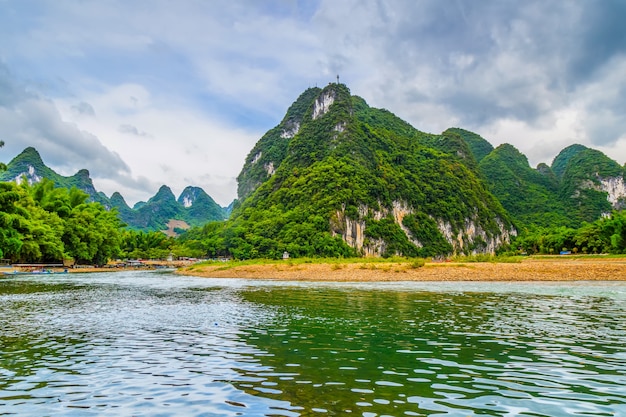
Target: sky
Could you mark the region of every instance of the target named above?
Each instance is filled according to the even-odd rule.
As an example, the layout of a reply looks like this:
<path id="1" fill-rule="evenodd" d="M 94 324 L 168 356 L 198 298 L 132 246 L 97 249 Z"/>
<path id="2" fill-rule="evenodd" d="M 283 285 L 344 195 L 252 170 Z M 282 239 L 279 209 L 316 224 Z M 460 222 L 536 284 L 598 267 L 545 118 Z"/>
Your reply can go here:
<path id="1" fill-rule="evenodd" d="M 130 205 L 153 196 L 162 184 L 168 185 L 177 197 L 187 185 L 201 187 L 224 207 L 236 197 L 236 179 L 250 150 L 263 134 L 280 122 L 289 106 L 307 88 L 339 80 L 374 107 L 388 109 L 423 132 L 440 133 L 450 127 L 459 127 L 478 133 L 495 146 L 509 142 L 526 155 L 533 167 L 542 161 L 549 164 L 562 148 L 577 143 L 601 150 L 622 165 L 626 162 L 626 3 L 622 0 L 328 0 L 306 1 L 284 0 L 0 0 L 0 139 L 6 143 L 0 150 L 0 161 L 7 163 L 29 145 L 37 148 L 47 166 L 65 176 L 87 167 L 97 189 L 109 195 L 118 190 Z"/>

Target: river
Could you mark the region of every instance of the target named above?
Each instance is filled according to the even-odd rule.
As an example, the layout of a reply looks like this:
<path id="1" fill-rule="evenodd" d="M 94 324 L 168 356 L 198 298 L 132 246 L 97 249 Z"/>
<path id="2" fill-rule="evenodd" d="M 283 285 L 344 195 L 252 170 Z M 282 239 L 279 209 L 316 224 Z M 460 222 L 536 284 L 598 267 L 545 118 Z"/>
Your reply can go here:
<path id="1" fill-rule="evenodd" d="M 39 416 L 368 416 L 626 416 L 626 282 L 524 283 L 315 283 L 209 279 L 177 276 L 168 272 L 129 272 L 0 278 L 0 415 Z"/>

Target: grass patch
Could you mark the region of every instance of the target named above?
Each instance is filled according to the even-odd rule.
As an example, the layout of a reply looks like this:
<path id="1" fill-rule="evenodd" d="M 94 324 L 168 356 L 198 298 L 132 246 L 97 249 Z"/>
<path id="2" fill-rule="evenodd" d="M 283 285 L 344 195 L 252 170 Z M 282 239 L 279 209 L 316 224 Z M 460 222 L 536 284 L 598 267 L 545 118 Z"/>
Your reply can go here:
<path id="1" fill-rule="evenodd" d="M 476 263 L 480 262 L 497 263 L 520 263 L 526 257 L 520 256 L 496 256 L 489 254 L 478 254 L 476 255 L 460 256 L 456 256 L 452 258 L 452 262 Z"/>
<path id="2" fill-rule="evenodd" d="M 425 264 L 426 263 L 424 259 L 419 258 L 414 260 L 409 264 L 409 266 L 411 269 L 415 269 L 422 268 Z"/>
<path id="3" fill-rule="evenodd" d="M 535 260 L 592 260 L 613 259 L 626 260 L 626 254 L 571 254 L 569 255 L 532 255 L 525 257 Z"/>
<path id="4" fill-rule="evenodd" d="M 379 265 L 404 264 L 422 261 L 422 259 L 397 257 L 383 258 L 366 257 L 362 258 L 290 258 L 289 260 L 275 259 L 267 259 L 235 260 L 223 261 L 215 260 L 203 261 L 192 265 L 195 267 L 223 265 L 230 265 L 230 267 L 256 265 L 281 265 L 292 266 L 304 264 L 316 264 L 339 265 L 343 267 L 348 264 L 357 264 L 375 268 Z"/>

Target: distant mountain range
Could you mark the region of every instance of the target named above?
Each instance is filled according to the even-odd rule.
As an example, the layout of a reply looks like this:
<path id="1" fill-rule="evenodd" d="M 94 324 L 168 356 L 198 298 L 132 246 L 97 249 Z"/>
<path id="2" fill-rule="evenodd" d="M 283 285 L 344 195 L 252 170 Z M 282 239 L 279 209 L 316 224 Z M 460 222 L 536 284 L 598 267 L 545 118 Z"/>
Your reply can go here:
<path id="1" fill-rule="evenodd" d="M 146 202 L 139 202 L 132 208 L 128 206 L 122 195 L 116 192 L 109 198 L 104 193 L 96 191 L 88 170 L 82 169 L 72 176 L 67 177 L 63 176 L 46 166 L 37 150 L 29 146 L 7 165 L 7 170 L 0 173 L 0 181 L 20 181 L 24 178 L 31 183 L 39 182 L 43 178 L 47 178 L 53 181 L 57 186 L 67 188 L 75 187 L 87 193 L 92 201 L 98 202 L 109 208 L 116 208 L 121 219 L 132 229 L 146 231 L 161 230 L 169 234 L 173 235 L 191 226 L 198 226 L 214 220 L 223 220 L 228 217 L 229 209 L 219 206 L 202 188 L 190 186 L 184 189 L 180 196 L 176 199 L 170 188 L 163 185 L 156 194 Z"/>

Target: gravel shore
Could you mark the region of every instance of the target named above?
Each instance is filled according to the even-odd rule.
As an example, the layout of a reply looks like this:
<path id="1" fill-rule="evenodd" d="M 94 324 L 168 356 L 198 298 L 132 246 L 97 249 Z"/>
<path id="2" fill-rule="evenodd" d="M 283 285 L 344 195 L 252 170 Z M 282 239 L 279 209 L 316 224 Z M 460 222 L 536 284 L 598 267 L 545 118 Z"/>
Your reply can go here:
<path id="1" fill-rule="evenodd" d="M 560 257 L 548 259 L 526 259 L 518 263 L 466 263 L 432 262 L 416 268 L 409 262 L 381 263 L 336 263 L 320 264 L 316 263 L 302 264 L 286 262 L 282 263 L 232 266 L 226 265 L 198 265 L 178 270 L 179 274 L 211 278 L 236 278 L 309 281 L 525 281 L 605 281 L 626 280 L 626 258 L 605 258 L 569 259 Z"/>

